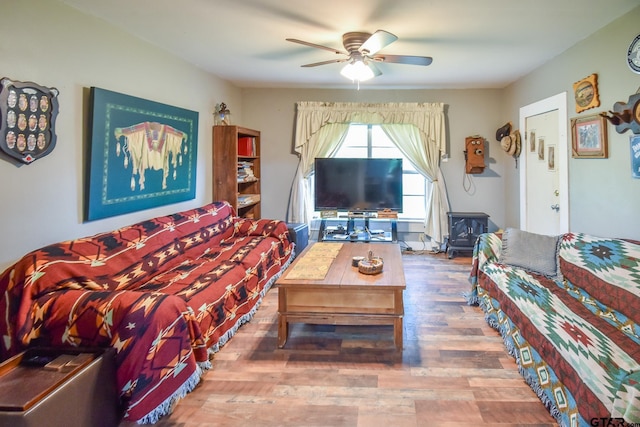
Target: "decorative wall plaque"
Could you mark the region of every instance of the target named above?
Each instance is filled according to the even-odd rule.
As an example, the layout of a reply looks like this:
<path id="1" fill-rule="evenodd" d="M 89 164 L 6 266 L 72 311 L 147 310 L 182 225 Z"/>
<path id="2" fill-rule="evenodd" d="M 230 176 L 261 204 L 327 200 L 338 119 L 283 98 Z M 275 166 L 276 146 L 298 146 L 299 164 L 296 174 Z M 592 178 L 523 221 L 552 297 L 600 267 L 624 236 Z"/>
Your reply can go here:
<path id="1" fill-rule="evenodd" d="M 57 97 L 59 93 L 57 89 L 44 87 L 34 83 L 14 81 L 8 78 L 3 78 L 0 82 L 0 148 L 4 156 L 17 165 L 30 164 L 36 160 L 49 154 L 54 148 L 56 143 L 55 120 L 58 110 Z"/>
<path id="2" fill-rule="evenodd" d="M 576 113 L 599 106 L 600 104 L 597 83 L 597 74 L 593 74 L 573 84 L 574 96 L 576 104 Z"/>
<path id="3" fill-rule="evenodd" d="M 630 96 L 627 103 L 621 101 L 614 103 L 613 110 L 606 112 L 601 112 L 600 115 L 606 118 L 611 123 L 614 125 L 617 133 L 621 134 L 631 129 L 634 134 L 640 134 L 640 88 L 637 93 Z"/>

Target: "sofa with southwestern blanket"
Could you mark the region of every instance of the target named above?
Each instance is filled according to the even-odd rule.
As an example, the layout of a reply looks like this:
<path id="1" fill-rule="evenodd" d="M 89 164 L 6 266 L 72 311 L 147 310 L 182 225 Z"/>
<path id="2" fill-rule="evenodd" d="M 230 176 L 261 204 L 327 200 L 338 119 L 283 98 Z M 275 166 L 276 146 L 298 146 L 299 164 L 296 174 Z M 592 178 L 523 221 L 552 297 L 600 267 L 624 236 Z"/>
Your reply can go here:
<path id="1" fill-rule="evenodd" d="M 265 293 L 293 258 L 294 244 L 289 240 L 287 226 L 283 221 L 239 218 L 227 202 L 215 202 L 202 207 L 152 219 L 116 230 L 47 246 L 25 255 L 0 276 L 0 329 L 3 339 L 0 345 L 0 356 L 3 360 L 29 347 L 112 347 L 116 349 L 116 384 L 120 394 L 125 420 L 152 424 L 170 412 L 173 404 L 196 386 L 205 370 L 211 367 L 210 356 L 231 337 L 240 325 L 250 320 Z"/>
<path id="2" fill-rule="evenodd" d="M 508 228 L 504 233 L 488 233 L 480 235 L 474 248 L 470 278 L 472 288 L 467 297 L 469 303 L 481 305 L 489 324 L 500 332 L 510 355 L 514 357 L 525 380 L 537 394 L 561 426 L 627 425 L 640 422 L 640 290 L 640 243 L 629 240 L 598 237 L 581 233 L 568 233 L 557 236 L 545 236 Z"/>

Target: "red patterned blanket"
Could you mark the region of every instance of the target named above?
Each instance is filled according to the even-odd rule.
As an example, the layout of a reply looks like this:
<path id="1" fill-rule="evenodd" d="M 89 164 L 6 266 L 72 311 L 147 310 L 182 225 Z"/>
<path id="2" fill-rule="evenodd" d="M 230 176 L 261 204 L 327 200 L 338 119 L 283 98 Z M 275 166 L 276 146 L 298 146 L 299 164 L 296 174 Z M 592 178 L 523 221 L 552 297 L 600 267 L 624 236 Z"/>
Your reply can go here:
<path id="1" fill-rule="evenodd" d="M 27 254 L 0 276 L 0 331 L 3 337 L 0 347 L 2 361 L 29 346 L 110 346 L 116 348 L 117 382 L 125 410 L 125 420 L 153 423 L 169 412 L 172 404 L 196 386 L 204 369 L 210 368 L 209 356 L 228 340 L 238 327 L 252 317 L 262 297 L 291 260 L 293 250 L 285 222 L 237 218 L 227 202 L 217 202 L 203 207 L 149 220 L 106 233 L 51 245 Z"/>

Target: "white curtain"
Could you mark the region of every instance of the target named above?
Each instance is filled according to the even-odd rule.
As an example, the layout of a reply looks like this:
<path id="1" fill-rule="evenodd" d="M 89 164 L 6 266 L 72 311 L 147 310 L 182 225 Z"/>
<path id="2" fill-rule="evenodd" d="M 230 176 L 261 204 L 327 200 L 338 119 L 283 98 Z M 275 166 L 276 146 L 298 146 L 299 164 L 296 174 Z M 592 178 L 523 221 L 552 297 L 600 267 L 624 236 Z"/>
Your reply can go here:
<path id="1" fill-rule="evenodd" d="M 315 157 L 330 157 L 342 143 L 351 123 L 380 124 L 388 135 L 413 164 L 417 170 L 434 183 L 432 195 L 425 220 L 426 232 L 434 241 L 442 244 L 447 224 L 448 199 L 439 166 L 440 156 L 446 153 L 446 136 L 444 103 L 385 103 L 379 104 L 351 103 L 298 102 L 295 139 L 295 151 L 300 155 L 300 161 L 292 187 L 288 213 L 289 222 L 309 222 L 308 214 L 311 210 L 310 190 L 308 177 L 313 170 L 313 165 Z"/>
<path id="2" fill-rule="evenodd" d="M 399 124 L 382 124 L 381 126 L 384 131 L 416 169 L 420 173 L 432 182 L 433 188 L 427 201 L 427 216 L 425 220 L 425 232 L 437 244 L 443 243 L 444 237 L 448 232 L 448 222 L 447 213 L 449 209 L 449 205 L 443 178 L 439 166 L 439 162 L 441 154 L 436 141 L 445 137 L 439 134 L 445 129 L 434 121 L 430 124 L 435 125 L 432 131 L 424 136 L 415 125 Z"/>
<path id="3" fill-rule="evenodd" d="M 314 163 L 315 158 L 331 157 L 334 152 L 339 148 L 347 134 L 350 123 L 327 123 L 312 134 L 311 134 L 307 143 L 300 145 L 296 144 L 295 150 L 299 155 L 300 159 L 292 187 L 288 211 L 288 221 L 295 223 L 309 223 L 308 213 L 313 210 L 313 202 L 311 199 L 311 192 L 309 176 L 313 171 Z"/>

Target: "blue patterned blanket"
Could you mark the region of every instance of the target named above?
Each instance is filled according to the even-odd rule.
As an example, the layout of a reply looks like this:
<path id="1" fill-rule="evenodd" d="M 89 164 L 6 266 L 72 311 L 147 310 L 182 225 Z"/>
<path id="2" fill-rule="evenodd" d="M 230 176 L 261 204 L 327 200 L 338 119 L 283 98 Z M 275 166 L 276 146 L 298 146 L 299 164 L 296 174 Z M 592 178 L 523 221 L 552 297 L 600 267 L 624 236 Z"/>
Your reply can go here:
<path id="1" fill-rule="evenodd" d="M 568 233 L 562 236 L 557 253 L 563 278 L 555 280 L 499 262 L 502 249 L 501 234 L 488 233 L 480 236 L 475 246 L 470 281 L 473 287 L 467 297 L 470 303 L 479 304 L 486 314 L 487 321 L 502 334 L 507 350 L 517 361 L 521 374 L 562 426 L 598 425 L 591 420 L 607 418 L 633 423 L 640 423 L 640 330 L 638 326 L 640 315 L 640 246 L 637 242 L 600 238 L 584 234 Z"/>

